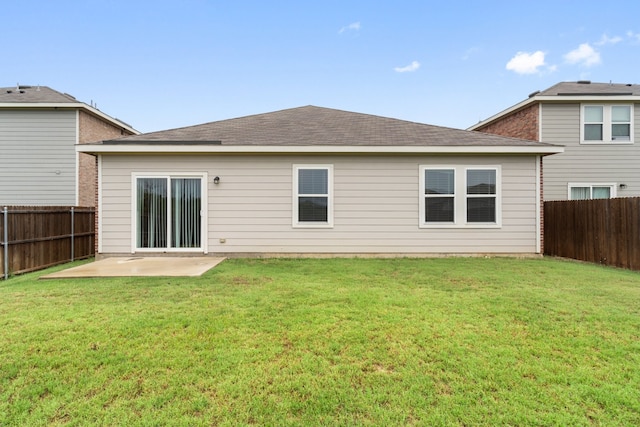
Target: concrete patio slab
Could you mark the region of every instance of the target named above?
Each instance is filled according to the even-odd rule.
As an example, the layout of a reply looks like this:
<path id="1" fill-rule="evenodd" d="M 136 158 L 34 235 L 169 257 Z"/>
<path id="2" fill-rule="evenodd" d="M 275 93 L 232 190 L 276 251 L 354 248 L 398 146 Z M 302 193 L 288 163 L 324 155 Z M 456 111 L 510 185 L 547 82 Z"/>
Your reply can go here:
<path id="1" fill-rule="evenodd" d="M 220 257 L 141 257 L 134 256 L 125 258 L 118 257 L 108 258 L 39 277 L 43 279 L 72 278 L 111 277 L 154 276 L 162 277 L 167 276 L 176 276 L 197 277 L 214 267 L 226 258 Z"/>

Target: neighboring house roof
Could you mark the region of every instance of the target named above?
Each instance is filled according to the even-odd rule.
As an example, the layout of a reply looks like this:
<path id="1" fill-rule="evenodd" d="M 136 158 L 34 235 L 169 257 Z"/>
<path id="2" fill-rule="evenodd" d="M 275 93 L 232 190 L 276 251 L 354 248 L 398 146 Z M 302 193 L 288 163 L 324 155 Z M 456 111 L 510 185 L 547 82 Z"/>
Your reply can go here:
<path id="1" fill-rule="evenodd" d="M 74 97 L 68 94 L 61 93 L 45 86 L 17 86 L 15 87 L 0 88 L 0 104 L 7 103 L 70 103 L 74 104 L 79 102 Z"/>
<path id="2" fill-rule="evenodd" d="M 74 97 L 66 93 L 62 93 L 45 86 L 37 86 L 19 85 L 19 86 L 0 88 L 0 108 L 31 108 L 35 107 L 46 108 L 75 108 L 82 109 L 89 113 L 126 130 L 134 134 L 140 133 L 126 123 L 116 118 L 111 117 L 94 107 L 79 101 Z"/>
<path id="3" fill-rule="evenodd" d="M 192 126 L 126 137 L 78 147 L 78 151 L 95 153 L 138 152 L 375 152 L 461 152 L 506 153 L 538 153 L 549 154 L 563 152 L 561 147 L 522 139 L 510 138 L 418 123 L 396 119 L 313 106 L 295 108 Z"/>
<path id="4" fill-rule="evenodd" d="M 561 82 L 535 95 L 538 96 L 621 96 L 640 96 L 640 85 L 634 84 L 593 83 L 589 81 L 580 81 L 576 82 Z"/>
<path id="5" fill-rule="evenodd" d="M 628 101 L 636 102 L 640 100 L 640 85 L 634 84 L 594 83 L 587 81 L 578 81 L 576 82 L 561 82 L 547 89 L 531 93 L 528 98 L 494 115 L 471 126 L 466 130 L 476 130 L 484 127 L 514 112 L 522 109 L 534 103 L 547 102 L 583 102 L 587 100 Z"/>

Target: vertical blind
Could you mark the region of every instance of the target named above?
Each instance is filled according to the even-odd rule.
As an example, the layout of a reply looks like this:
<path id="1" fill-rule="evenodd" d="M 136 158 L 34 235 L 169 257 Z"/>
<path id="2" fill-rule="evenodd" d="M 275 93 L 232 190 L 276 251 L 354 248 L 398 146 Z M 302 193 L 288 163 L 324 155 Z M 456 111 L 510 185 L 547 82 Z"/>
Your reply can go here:
<path id="1" fill-rule="evenodd" d="M 139 178 L 137 181 L 137 248 L 159 248 L 167 246 L 167 180 L 164 178 Z"/>
<path id="2" fill-rule="evenodd" d="M 172 247 L 181 248 L 195 248 L 200 247 L 201 233 L 201 224 L 200 217 L 201 205 L 200 188 L 201 184 L 200 179 L 187 179 L 182 178 L 171 180 L 172 197 Z"/>
<path id="3" fill-rule="evenodd" d="M 138 248 L 197 248 L 201 246 L 201 178 L 137 178 L 137 234 L 136 239 Z M 171 237 L 169 242 L 169 232 Z"/>
<path id="4" fill-rule="evenodd" d="M 607 186 L 598 187 L 596 186 L 586 186 L 584 187 L 571 187 L 570 192 L 570 200 L 604 199 L 611 198 L 611 188 Z"/>

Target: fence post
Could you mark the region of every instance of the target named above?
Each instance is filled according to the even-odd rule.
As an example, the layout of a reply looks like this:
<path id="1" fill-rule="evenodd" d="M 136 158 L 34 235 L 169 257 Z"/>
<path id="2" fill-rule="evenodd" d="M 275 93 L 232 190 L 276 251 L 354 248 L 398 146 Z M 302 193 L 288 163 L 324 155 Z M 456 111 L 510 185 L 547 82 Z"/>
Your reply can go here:
<path id="1" fill-rule="evenodd" d="M 74 234 L 74 227 L 75 223 L 74 218 L 74 207 L 71 207 L 71 261 L 74 261 Z"/>
<path id="2" fill-rule="evenodd" d="M 8 280 L 9 268 L 9 256 L 8 233 L 8 207 L 5 206 L 3 210 L 3 241 L 4 275 L 4 280 Z"/>

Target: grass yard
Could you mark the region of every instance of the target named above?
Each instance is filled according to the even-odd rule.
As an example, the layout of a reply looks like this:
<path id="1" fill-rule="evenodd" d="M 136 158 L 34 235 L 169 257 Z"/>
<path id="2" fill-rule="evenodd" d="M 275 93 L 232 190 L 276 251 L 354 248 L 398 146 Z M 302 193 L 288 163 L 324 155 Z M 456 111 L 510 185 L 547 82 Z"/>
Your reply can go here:
<path id="1" fill-rule="evenodd" d="M 144 278 L 37 280 L 44 271 L 0 281 L 0 426 L 9 425 L 373 425 L 640 425 L 640 273 L 551 259 L 449 258 L 441 259 L 229 259 L 200 278 Z"/>

